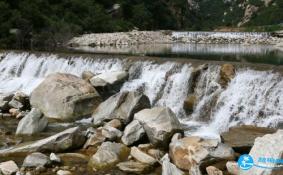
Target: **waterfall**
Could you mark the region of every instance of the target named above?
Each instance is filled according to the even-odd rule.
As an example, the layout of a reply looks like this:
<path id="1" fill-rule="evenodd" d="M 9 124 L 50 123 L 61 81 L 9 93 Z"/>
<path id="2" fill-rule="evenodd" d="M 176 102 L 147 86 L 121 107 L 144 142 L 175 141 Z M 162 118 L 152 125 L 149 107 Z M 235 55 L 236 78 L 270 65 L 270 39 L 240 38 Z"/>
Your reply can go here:
<path id="1" fill-rule="evenodd" d="M 10 52 L 2 55 L 2 59 L 0 59 L 0 92 L 7 93 L 19 90 L 24 92 L 28 94 L 43 80 L 43 78 L 49 74 L 57 72 L 68 73 L 80 76 L 83 71 L 88 70 L 97 73 L 105 71 L 109 71 L 122 70 L 124 64 L 121 60 L 115 59 L 95 59 L 78 57 L 74 56 L 69 58 L 64 58 L 54 54 L 43 54 L 37 55 L 24 52 L 25 53 L 18 53 Z"/>
<path id="2" fill-rule="evenodd" d="M 218 134 L 228 129 L 229 127 L 244 124 L 248 124 L 261 126 L 276 127 L 283 122 L 283 78 L 281 74 L 268 71 L 258 71 L 247 68 L 243 68 L 237 69 L 235 76 L 225 89 L 219 84 L 220 74 L 220 65 L 213 64 L 204 66 L 195 82 L 192 81 L 196 68 L 189 63 L 170 61 L 159 63 L 154 61 L 142 60 L 131 60 L 116 58 L 93 58 L 90 56 L 68 56 L 56 54 L 47 54 L 41 53 L 37 54 L 29 53 L 6 52 L 0 54 L 0 93 L 7 93 L 19 90 L 29 93 L 49 74 L 57 72 L 68 73 L 74 74 L 80 76 L 83 71 L 87 70 L 97 73 L 110 71 L 125 70 L 129 70 L 129 80 L 125 82 L 121 90 L 122 91 L 136 90 L 142 92 L 149 97 L 152 106 L 163 106 L 171 108 L 172 110 L 188 128 L 197 126 L 194 132 L 188 130 L 187 134 L 204 135 L 209 135 Z M 188 115 L 184 112 L 183 105 L 184 101 L 190 93 L 194 93 L 197 100 L 192 114 Z"/>

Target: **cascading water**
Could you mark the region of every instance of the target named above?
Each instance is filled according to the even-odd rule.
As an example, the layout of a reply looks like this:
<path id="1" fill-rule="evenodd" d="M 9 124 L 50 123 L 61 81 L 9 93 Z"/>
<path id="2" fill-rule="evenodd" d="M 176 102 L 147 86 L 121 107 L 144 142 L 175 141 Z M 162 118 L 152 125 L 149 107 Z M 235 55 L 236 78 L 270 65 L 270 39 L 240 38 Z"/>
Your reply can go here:
<path id="1" fill-rule="evenodd" d="M 90 70 L 96 73 L 108 71 L 123 70 L 123 61 L 116 59 L 98 59 L 96 60 L 87 58 L 85 59 L 78 57 L 73 57 L 66 59 L 53 54 L 41 54 L 39 57 L 34 54 L 24 53 L 16 53 L 10 52 L 2 55 L 3 59 L 0 59 L 0 92 L 5 93 L 11 92 L 19 90 L 29 94 L 43 79 L 48 74 L 57 72 L 68 73 L 80 76 L 84 70 Z"/>
<path id="2" fill-rule="evenodd" d="M 241 124 L 249 124 L 272 127 L 280 124 L 283 120 L 283 80 L 282 75 L 268 71 L 256 71 L 248 69 L 241 69 L 237 71 L 235 76 L 226 88 L 222 88 L 219 83 L 219 76 L 220 66 L 216 65 L 208 65 L 200 74 L 196 82 L 191 81 L 193 76 L 194 68 L 191 64 L 186 64 L 172 61 L 163 63 L 158 63 L 150 61 L 135 61 L 127 62 L 127 60 L 111 58 L 112 59 L 97 59 L 74 56 L 65 57 L 54 54 L 37 54 L 8 52 L 0 54 L 0 93 L 12 92 L 18 90 L 30 93 L 48 74 L 56 72 L 70 73 L 80 76 L 83 71 L 89 70 L 95 73 L 128 69 L 130 75 L 128 80 L 123 86 L 121 91 L 132 90 L 137 90 L 142 92 L 148 96 L 151 102 L 152 106 L 165 106 L 172 109 L 184 124 L 190 126 L 194 125 L 199 127 L 193 133 L 189 130 L 186 134 L 209 135 L 225 131 L 230 127 Z M 193 86 L 197 99 L 193 113 L 187 116 L 183 108 L 183 103 Z"/>

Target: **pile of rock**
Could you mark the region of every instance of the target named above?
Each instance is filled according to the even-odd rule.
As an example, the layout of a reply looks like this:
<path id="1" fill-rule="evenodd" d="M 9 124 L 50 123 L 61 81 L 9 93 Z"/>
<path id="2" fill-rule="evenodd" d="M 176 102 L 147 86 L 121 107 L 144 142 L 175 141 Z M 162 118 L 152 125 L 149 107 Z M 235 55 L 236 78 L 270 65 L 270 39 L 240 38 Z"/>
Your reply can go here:
<path id="1" fill-rule="evenodd" d="M 145 44 L 162 43 L 171 43 L 173 42 L 170 31 L 134 31 L 128 32 L 106 33 L 90 34 L 86 34 L 79 37 L 76 37 L 71 40 L 68 45 L 72 47 L 81 46 L 108 46 L 129 45 Z"/>
<path id="2" fill-rule="evenodd" d="M 256 170 L 243 173 L 238 167 L 236 161 L 240 154 L 249 153 L 257 159 L 261 156 L 277 158 L 282 158 L 283 131 L 249 126 L 243 126 L 239 128 L 232 128 L 221 136 L 222 140 L 188 136 L 184 137 L 184 129 L 175 114 L 168 107 L 151 107 L 150 102 L 147 96 L 138 92 L 119 92 L 102 101 L 100 94 L 96 91 L 96 87 L 108 86 L 110 90 L 115 83 L 123 84 L 128 73 L 122 72 L 109 73 L 102 75 L 96 75 L 84 72 L 84 79 L 68 74 L 53 74 L 47 77 L 31 94 L 32 109 L 18 124 L 16 134 L 25 135 L 31 135 L 43 132 L 49 122 L 60 121 L 71 121 L 82 118 L 86 115 L 92 116 L 92 126 L 87 129 L 79 126 L 69 128 L 52 136 L 31 142 L 25 142 L 9 148 L 0 150 L 0 158 L 9 156 L 27 154 L 20 168 L 14 161 L 0 162 L 0 174 L 9 175 L 17 173 L 18 175 L 41 174 L 52 171 L 58 175 L 68 175 L 86 172 L 88 168 L 77 167 L 67 167 L 67 161 L 75 159 L 87 166 L 90 171 L 98 173 L 118 169 L 126 173 L 141 174 L 147 174 L 162 168 L 162 175 L 183 175 L 188 174 L 199 175 L 203 174 L 214 175 L 221 175 L 229 173 L 233 175 L 244 174 L 264 174 L 269 175 L 273 174 L 274 170 Z M 21 110 L 29 108 L 28 97 L 19 93 L 2 97 L 4 111 L 8 111 L 14 106 Z M 234 68 L 229 65 L 224 65 L 221 70 L 222 86 L 226 86 L 234 75 Z M 193 110 L 193 102 L 188 103 Z M 275 169 L 279 172 L 282 173 L 283 169 Z"/>
<path id="3" fill-rule="evenodd" d="M 17 92 L 13 94 L 0 94 L 0 117 L 14 117 L 18 119 L 21 119 L 24 115 L 25 117 L 26 113 L 30 110 L 29 96 L 21 92 Z"/>

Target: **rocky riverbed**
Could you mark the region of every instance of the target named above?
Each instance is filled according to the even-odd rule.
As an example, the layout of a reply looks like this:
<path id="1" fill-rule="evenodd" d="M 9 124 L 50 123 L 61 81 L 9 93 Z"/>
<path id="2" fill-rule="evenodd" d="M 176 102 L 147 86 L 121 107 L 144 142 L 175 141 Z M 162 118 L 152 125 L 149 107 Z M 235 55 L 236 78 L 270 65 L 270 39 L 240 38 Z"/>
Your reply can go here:
<path id="1" fill-rule="evenodd" d="M 182 43 L 205 44 L 243 44 L 247 45 L 252 44 L 271 44 L 273 45 L 282 42 L 282 37 L 274 36 L 269 33 L 251 32 L 185 32 L 163 31 L 132 31 L 130 32 L 106 33 L 89 34 L 85 34 L 81 36 L 75 37 L 69 41 L 68 45 L 71 47 L 88 46 L 94 47 L 99 46 L 129 46 L 145 44 L 163 44 Z"/>
<path id="2" fill-rule="evenodd" d="M 260 157 L 271 157 L 275 159 L 282 159 L 283 130 L 243 125 L 231 128 L 227 131 L 221 134 L 221 139 L 203 138 L 196 136 L 184 136 L 186 129 L 174 112 L 169 107 L 152 106 L 148 96 L 139 91 L 126 91 L 120 92 L 120 88 L 129 77 L 128 70 L 114 71 L 97 74 L 87 70 L 80 77 L 64 73 L 56 73 L 48 75 L 29 95 L 19 92 L 0 95 L 0 175 L 28 175 L 39 174 L 48 175 L 55 174 L 59 175 L 96 174 L 142 174 L 183 175 L 187 174 L 196 175 L 206 174 L 211 175 L 217 175 L 230 174 L 234 175 L 245 174 L 261 174 L 270 175 L 276 173 L 283 174 L 283 169 L 253 169 L 247 172 L 239 169 L 236 162 L 241 154 L 250 154 L 256 160 Z M 230 64 L 222 64 L 219 74 L 221 86 L 226 87 L 235 75 L 235 67 Z M 187 113 L 191 113 L 196 100 L 195 94 L 191 93 L 187 98 L 183 106 Z M 198 79 L 199 73 L 207 68 L 203 65 L 193 69 L 192 80 Z"/>

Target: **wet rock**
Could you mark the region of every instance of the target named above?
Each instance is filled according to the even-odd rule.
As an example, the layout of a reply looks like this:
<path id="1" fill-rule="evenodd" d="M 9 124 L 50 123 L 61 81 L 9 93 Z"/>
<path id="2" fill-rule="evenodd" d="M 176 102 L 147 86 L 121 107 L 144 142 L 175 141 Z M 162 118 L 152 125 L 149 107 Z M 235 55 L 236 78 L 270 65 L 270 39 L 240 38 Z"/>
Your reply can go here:
<path id="1" fill-rule="evenodd" d="M 272 134 L 267 134 L 261 137 L 256 138 L 253 146 L 249 154 L 253 159 L 258 166 L 277 167 L 279 165 L 275 162 L 271 162 L 263 163 L 258 161 L 260 157 L 265 158 L 271 158 L 275 160 L 278 160 L 283 159 L 283 146 L 282 148 L 283 142 L 283 130 L 278 130 L 276 133 Z M 260 168 L 253 166 L 251 169 L 247 170 L 240 170 L 240 175 L 256 175 L 260 174 L 269 175 L 276 175 L 283 174 L 283 167 L 277 168 L 271 169 L 273 168 Z"/>
<path id="2" fill-rule="evenodd" d="M 16 132 L 17 135 L 31 135 L 36 134 L 42 131 L 47 127 L 48 123 L 48 122 L 47 118 L 45 118 L 39 109 L 34 108 L 19 122 Z"/>
<path id="3" fill-rule="evenodd" d="M 200 167 L 204 165 L 206 167 L 218 161 L 225 160 L 234 160 L 234 152 L 231 147 L 228 146 L 221 143 L 217 140 L 211 139 L 203 139 L 199 137 L 195 137 L 186 137 L 171 143 L 169 152 L 173 162 L 177 167 L 183 170 L 190 171 L 190 173 L 200 173 Z M 206 170 L 201 170 L 204 171 Z"/>
<path id="4" fill-rule="evenodd" d="M 40 140 L 30 143 L 23 143 L 11 148 L 0 150 L 0 156 L 22 153 L 39 152 L 60 152 L 73 149 L 79 148 L 83 145 L 84 145 L 86 139 L 82 132 L 81 132 L 79 127 L 74 127 L 66 130 L 57 134 L 44 139 Z"/>
<path id="5" fill-rule="evenodd" d="M 145 109 L 135 114 L 134 119 L 139 121 L 140 123 L 143 127 L 150 141 L 153 145 L 158 146 L 168 147 L 170 141 L 172 136 L 176 133 L 178 132 L 182 132 L 182 128 L 180 123 L 178 119 L 175 115 L 169 108 L 159 107 L 155 107 L 151 109 Z"/>
<path id="6" fill-rule="evenodd" d="M 109 126 L 104 126 L 102 129 L 102 135 L 107 139 L 111 141 L 114 141 L 120 138 L 121 138 L 123 133 L 119 130 L 113 127 Z"/>
<path id="7" fill-rule="evenodd" d="M 226 85 L 227 87 L 228 82 L 232 81 L 231 80 L 235 75 L 235 69 L 233 65 L 231 64 L 224 64 L 221 66 L 220 73 L 220 84 L 225 87 Z"/>
<path id="8" fill-rule="evenodd" d="M 59 175 L 71 175 L 73 174 L 69 171 L 65 170 L 59 170 L 59 172 L 58 170 L 56 174 Z"/>
<path id="9" fill-rule="evenodd" d="M 90 158 L 89 165 L 93 168 L 97 170 L 105 169 L 105 168 L 109 169 L 110 167 L 114 166 L 119 162 L 127 159 L 128 156 L 130 151 L 129 152 L 129 148 L 124 145 L 119 143 L 105 142 L 99 147 L 99 148 L 97 152 Z"/>
<path id="10" fill-rule="evenodd" d="M 9 110 L 9 106 L 8 104 L 12 99 L 14 95 L 12 94 L 0 94 L 0 110 L 4 111 L 8 111 Z"/>
<path id="11" fill-rule="evenodd" d="M 51 153 L 49 157 L 50 157 L 51 162 L 56 163 L 61 163 L 61 161 L 60 157 L 55 154 L 56 153 Z"/>
<path id="12" fill-rule="evenodd" d="M 229 174 L 230 173 L 232 175 L 239 175 L 240 174 L 240 170 L 238 165 L 237 162 L 233 161 L 229 161 L 226 163 L 226 167 Z"/>
<path id="13" fill-rule="evenodd" d="M 128 73 L 124 71 L 119 71 L 115 72 L 108 72 L 100 74 L 95 76 L 90 79 L 91 84 L 95 87 L 103 87 L 109 85 L 113 85 L 119 82 L 124 81 L 127 79 L 128 75 Z"/>
<path id="14" fill-rule="evenodd" d="M 179 169 L 173 164 L 170 161 L 168 154 L 167 154 L 161 159 L 162 165 L 162 175 L 185 175 L 185 173 Z"/>
<path id="15" fill-rule="evenodd" d="M 38 167 L 45 167 L 50 165 L 51 163 L 51 162 L 48 156 L 45 155 L 41 153 L 37 152 L 33 153 L 27 156 L 24 160 L 22 167 L 29 167 L 33 168 Z"/>
<path id="16" fill-rule="evenodd" d="M 15 100 L 21 103 L 22 105 L 23 103 L 24 108 L 27 109 L 30 107 L 29 98 L 30 97 L 26 94 L 22 92 L 16 92 L 13 97 L 13 100 Z"/>
<path id="17" fill-rule="evenodd" d="M 258 137 L 261 137 L 266 134 L 271 134 L 276 132 L 276 130 L 271 128 L 258 127 L 254 126 L 242 125 L 244 126 L 238 126 L 230 128 L 229 127 L 229 131 L 222 133 L 221 135 L 223 142 L 224 143 L 232 147 L 236 152 L 243 153 L 248 153 L 253 145 L 254 144 L 254 140 Z"/>
<path id="18" fill-rule="evenodd" d="M 94 125 L 102 125 L 103 122 L 109 121 L 113 119 L 118 119 L 124 123 L 125 124 L 129 123 L 132 119 L 134 114 L 139 111 L 143 109 L 151 107 L 150 106 L 150 102 L 147 96 L 141 94 L 137 92 L 122 92 L 112 96 L 108 99 L 99 105 L 97 109 L 95 111 L 92 116 Z"/>
<path id="19" fill-rule="evenodd" d="M 108 126 L 113 127 L 117 129 L 121 129 L 122 128 L 122 124 L 120 120 L 116 119 L 114 119 L 110 121 L 105 124 L 104 126 Z"/>
<path id="20" fill-rule="evenodd" d="M 157 162 L 156 159 L 155 159 L 149 155 L 140 150 L 136 147 L 132 147 L 131 150 L 130 155 L 134 158 L 140 162 L 151 165 L 153 165 Z"/>
<path id="21" fill-rule="evenodd" d="M 210 166 L 206 168 L 206 171 L 208 175 L 223 175 L 223 172 L 215 167 L 211 166 Z"/>
<path id="22" fill-rule="evenodd" d="M 145 134 L 145 130 L 144 130 L 142 125 L 136 120 L 134 120 L 129 124 L 127 125 L 124 131 L 124 133 L 121 140 L 122 140 L 122 142 L 126 145 L 131 145 L 142 138 Z"/>
<path id="23" fill-rule="evenodd" d="M 108 72 L 97 75 L 93 77 L 89 80 L 90 82 L 98 91 L 103 97 L 107 98 L 119 92 L 123 84 L 128 78 L 128 73 L 124 71 L 119 71 L 115 72 Z"/>
<path id="24" fill-rule="evenodd" d="M 95 74 L 90 71 L 83 71 L 82 75 L 82 79 L 87 80 L 85 81 L 89 81 L 91 78 L 95 76 Z"/>
<path id="25" fill-rule="evenodd" d="M 151 168 L 148 164 L 140 163 L 142 162 L 129 161 L 125 161 L 127 162 L 122 162 L 118 164 L 117 165 L 118 168 L 122 171 L 129 173 L 140 174 L 144 174 L 150 171 L 151 169 Z"/>
<path id="26" fill-rule="evenodd" d="M 6 161 L 8 162 L 4 162 L 0 163 L 0 174 L 7 175 L 12 175 L 16 173 L 19 169 L 17 165 L 14 161 Z"/>
<path id="27" fill-rule="evenodd" d="M 184 102 L 184 106 L 183 104 L 184 108 L 184 111 L 185 109 L 186 113 L 190 114 L 192 113 L 194 109 L 194 105 L 195 105 L 197 99 L 195 95 L 189 95 Z"/>
<path id="28" fill-rule="evenodd" d="M 101 100 L 100 96 L 94 88 L 87 82 L 73 75 L 69 74 L 56 73 L 50 75 L 36 88 L 35 88 L 31 94 L 31 99 L 30 99 L 32 106 L 37 108 L 41 110 L 47 118 L 54 119 L 62 121 L 72 121 L 80 118 L 86 115 L 91 114 L 94 108 L 100 104 Z"/>

